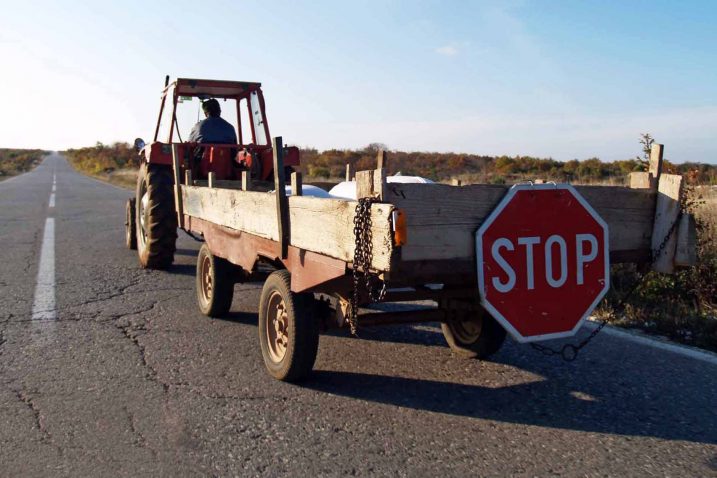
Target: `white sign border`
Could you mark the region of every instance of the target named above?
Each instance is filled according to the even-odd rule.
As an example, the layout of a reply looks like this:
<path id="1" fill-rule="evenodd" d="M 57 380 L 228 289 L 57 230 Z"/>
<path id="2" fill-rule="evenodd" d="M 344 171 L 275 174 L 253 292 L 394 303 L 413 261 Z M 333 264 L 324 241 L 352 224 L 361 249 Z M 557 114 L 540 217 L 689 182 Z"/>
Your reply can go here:
<path id="1" fill-rule="evenodd" d="M 482 305 L 511 335 L 518 343 L 526 343 L 538 341 L 571 337 L 575 335 L 610 288 L 609 231 L 607 223 L 602 219 L 592 207 L 572 185 L 566 184 L 517 184 L 512 187 L 492 212 L 484 221 L 475 233 L 477 270 L 480 299 Z M 604 258 L 605 266 L 605 284 L 602 290 L 597 296 L 571 331 L 553 333 L 526 337 L 521 335 L 499 311 L 486 299 L 483 256 L 482 251 L 482 236 L 488 228 L 495 220 L 518 192 L 526 190 L 568 190 L 598 223 L 603 228 L 605 248 Z"/>

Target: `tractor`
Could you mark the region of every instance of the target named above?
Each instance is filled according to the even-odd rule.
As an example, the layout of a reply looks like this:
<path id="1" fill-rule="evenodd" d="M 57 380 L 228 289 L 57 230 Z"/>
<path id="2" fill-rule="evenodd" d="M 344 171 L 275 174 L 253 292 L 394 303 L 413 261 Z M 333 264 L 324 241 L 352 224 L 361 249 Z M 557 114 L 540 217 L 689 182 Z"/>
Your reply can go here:
<path id="1" fill-rule="evenodd" d="M 126 246 L 137 251 L 142 268 L 164 269 L 172 265 L 176 248 L 178 222 L 174 194 L 175 177 L 184 178 L 187 171 L 193 181 L 207 180 L 211 172 L 216 180 L 225 181 L 240 180 L 245 170 L 256 185 L 271 184 L 268 180 L 273 177 L 273 153 L 261 83 L 179 78 L 171 83 L 167 75 L 162 92 L 158 118 L 152 142 L 148 144 L 138 137 L 133 144 L 138 153 L 140 164 L 135 197 L 128 200 L 126 206 Z M 227 113 L 232 110 L 235 114 L 238 144 L 208 144 L 182 141 L 179 118 L 185 103 L 215 99 L 223 103 L 224 118 L 234 119 Z M 299 149 L 293 146 L 283 148 L 284 175 L 288 175 L 300 164 Z M 179 155 L 180 172 L 173 171 L 173 148 Z M 171 110 L 166 103 L 171 97 Z M 160 140 L 160 128 L 164 134 Z"/>

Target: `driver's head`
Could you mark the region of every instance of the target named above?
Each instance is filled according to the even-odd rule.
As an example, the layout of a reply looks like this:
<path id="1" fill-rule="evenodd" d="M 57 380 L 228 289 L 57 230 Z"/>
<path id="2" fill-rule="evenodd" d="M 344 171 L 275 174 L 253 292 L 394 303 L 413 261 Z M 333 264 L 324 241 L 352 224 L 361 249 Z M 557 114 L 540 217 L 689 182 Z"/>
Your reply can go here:
<path id="1" fill-rule="evenodd" d="M 210 99 L 202 102 L 202 107 L 206 117 L 217 117 L 221 115 L 221 110 L 219 102 L 215 99 Z"/>

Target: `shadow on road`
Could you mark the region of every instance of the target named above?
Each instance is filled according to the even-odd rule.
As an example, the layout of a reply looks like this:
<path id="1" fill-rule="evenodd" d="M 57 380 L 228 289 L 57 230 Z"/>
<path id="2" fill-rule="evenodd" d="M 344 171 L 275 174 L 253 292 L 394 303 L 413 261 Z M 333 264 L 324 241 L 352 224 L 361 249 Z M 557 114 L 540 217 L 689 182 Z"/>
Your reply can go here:
<path id="1" fill-rule="evenodd" d="M 180 275 L 195 276 L 196 274 L 196 264 L 174 264 L 167 269 L 167 273 Z"/>
<path id="2" fill-rule="evenodd" d="M 198 254 L 198 250 L 193 249 L 189 249 L 177 248 L 175 252 L 176 255 L 181 255 L 185 256 L 196 257 Z"/>
<path id="3" fill-rule="evenodd" d="M 469 379 L 473 384 L 458 383 L 366 373 L 316 370 L 310 379 L 301 385 L 305 388 L 351 398 L 433 412 L 519 424 L 580 431 L 689 441 L 698 443 L 717 444 L 717 391 L 712 377 L 698 366 L 677 375 L 680 366 L 668 367 L 650 360 L 649 351 L 639 346 L 608 342 L 592 344 L 593 348 L 571 364 L 539 355 L 530 349 L 507 340 L 500 352 L 493 357 L 493 363 L 526 371 L 538 377 L 535 381 L 504 386 L 482 386 L 479 375 Z M 415 326 L 403 326 L 364 328 L 358 333 L 363 340 L 432 346 L 447 347 L 437 323 Z M 234 311 L 222 320 L 250 325 L 257 325 L 257 313 Z M 326 335 L 347 336 L 345 330 L 333 330 Z M 458 368 L 464 359 L 454 358 Z M 495 384 L 494 369 L 489 383 Z"/>
<path id="4" fill-rule="evenodd" d="M 224 316 L 214 320 L 219 320 L 238 323 L 247 325 L 251 325 L 256 326 L 258 323 L 258 314 L 254 313 L 246 312 L 234 311 L 236 312 L 231 312 Z"/>
<path id="5" fill-rule="evenodd" d="M 631 364 L 620 363 L 620 357 L 583 355 L 578 361 L 568 364 L 535 354 L 531 349 L 508 342 L 494 358 L 494 362 L 528 371 L 541 377 L 536 381 L 500 387 L 465 384 L 371 374 L 333 371 L 317 371 L 304 386 L 319 391 L 369 401 L 440 413 L 520 424 L 612 434 L 639 436 L 717 444 L 717 420 L 714 403 L 717 398 L 712 379 L 702 382 L 699 377 L 682 376 L 670 378 L 670 370 L 658 369 L 655 363 L 640 360 L 640 351 L 632 348 L 628 356 L 638 360 Z M 440 329 L 424 326 L 416 328 L 403 326 L 372 330 L 364 339 L 428 345 L 445 345 Z"/>

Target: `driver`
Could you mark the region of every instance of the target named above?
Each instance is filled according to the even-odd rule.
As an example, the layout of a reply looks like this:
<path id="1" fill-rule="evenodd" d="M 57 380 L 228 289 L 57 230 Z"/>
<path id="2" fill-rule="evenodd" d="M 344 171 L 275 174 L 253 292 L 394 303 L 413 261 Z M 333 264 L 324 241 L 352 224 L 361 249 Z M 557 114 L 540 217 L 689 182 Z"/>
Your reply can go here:
<path id="1" fill-rule="evenodd" d="M 237 137 L 233 126 L 220 116 L 221 112 L 220 103 L 214 98 L 202 102 L 202 107 L 205 115 L 205 119 L 197 123 L 192 129 L 189 138 L 189 142 L 216 144 L 237 144 Z"/>

